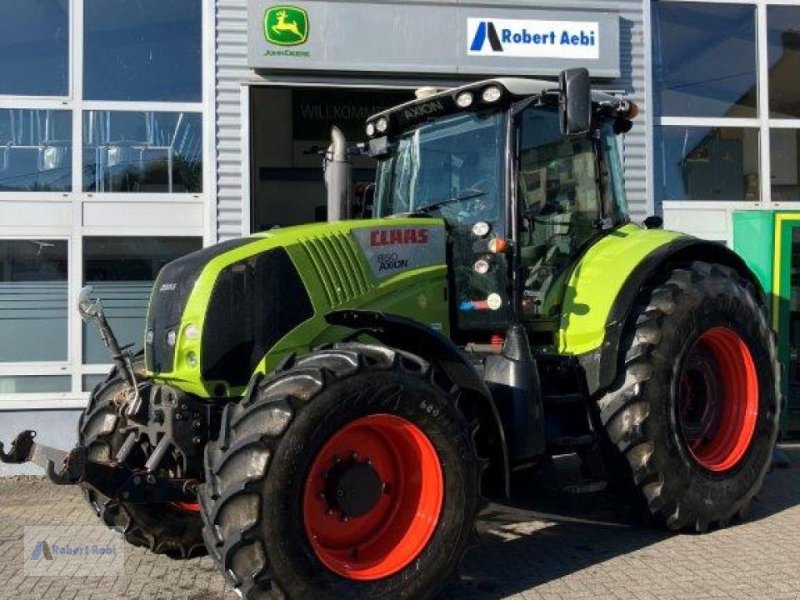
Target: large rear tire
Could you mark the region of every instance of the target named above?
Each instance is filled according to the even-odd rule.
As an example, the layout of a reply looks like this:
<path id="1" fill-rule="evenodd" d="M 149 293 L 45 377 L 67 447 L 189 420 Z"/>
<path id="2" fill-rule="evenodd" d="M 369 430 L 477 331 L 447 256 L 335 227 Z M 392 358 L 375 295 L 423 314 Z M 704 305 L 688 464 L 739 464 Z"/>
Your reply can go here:
<path id="1" fill-rule="evenodd" d="M 110 528 L 120 531 L 128 543 L 177 559 L 186 559 L 206 554 L 202 533 L 202 521 L 197 507 L 187 506 L 132 504 L 109 498 L 90 487 L 82 484 L 85 497 L 101 521 Z M 112 462 L 125 440 L 126 419 L 119 414 L 119 405 L 127 393 L 128 382 L 114 369 L 105 381 L 98 385 L 91 394 L 90 401 L 79 421 L 79 444 L 87 448 L 89 458 L 99 462 Z M 141 467 L 147 459 L 143 449 L 138 443 L 131 455 L 134 462 L 139 461 Z M 144 377 L 145 370 L 143 358 L 138 356 L 133 365 L 138 376 Z"/>
<path id="2" fill-rule="evenodd" d="M 406 353 L 375 346 L 348 344 L 310 354 L 271 378 L 255 383 L 251 394 L 225 410 L 219 441 L 210 443 L 206 455 L 206 481 L 200 491 L 207 547 L 232 585 L 246 598 L 356 598 L 383 599 L 431 597 L 457 566 L 471 536 L 479 501 L 480 468 L 470 427 L 456 407 L 450 386 L 426 361 Z"/>
<path id="3" fill-rule="evenodd" d="M 755 288 L 731 268 L 697 261 L 686 268 L 672 269 L 664 283 L 643 293 L 627 326 L 620 351 L 625 367 L 615 386 L 598 400 L 599 413 L 611 445 L 623 460 L 608 460 L 612 478 L 631 481 L 654 517 L 671 529 L 691 529 L 701 532 L 711 527 L 726 525 L 732 517 L 743 516 L 762 484 L 777 436 L 780 403 L 779 374 L 774 338 Z"/>

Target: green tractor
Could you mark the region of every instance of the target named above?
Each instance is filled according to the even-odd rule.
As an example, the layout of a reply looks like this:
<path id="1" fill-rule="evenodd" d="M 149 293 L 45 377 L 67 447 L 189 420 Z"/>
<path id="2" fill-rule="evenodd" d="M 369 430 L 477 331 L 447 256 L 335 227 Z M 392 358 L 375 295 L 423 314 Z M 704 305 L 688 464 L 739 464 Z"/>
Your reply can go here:
<path id="1" fill-rule="evenodd" d="M 330 222 L 278 229 L 209 247 L 168 264 L 159 275 L 150 299 L 143 357 L 119 347 L 98 303 L 84 294 L 80 303 L 84 318 L 96 320 L 117 366 L 93 394 L 79 425 L 80 446 L 67 453 L 34 443 L 34 432 L 23 432 L 2 460 L 39 462 L 56 483 L 80 484 L 99 517 L 133 544 L 183 559 L 208 551 L 233 586 L 246 598 L 424 598 L 432 596 L 458 566 L 485 502 L 512 504 L 535 474 L 565 454 L 602 467 L 607 483 L 638 498 L 654 520 L 673 530 L 706 531 L 743 516 L 764 479 L 778 431 L 780 398 L 775 346 L 759 284 L 741 259 L 721 245 L 662 230 L 654 217 L 642 227 L 629 222 L 617 136 L 631 129 L 635 104 L 591 89 L 585 69 L 564 71 L 558 84 L 524 79 L 494 79 L 445 90 L 427 90 L 414 100 L 373 116 L 366 124 L 369 152 L 379 163 L 371 219 L 348 220 L 347 149 L 336 134 L 327 159 Z"/>

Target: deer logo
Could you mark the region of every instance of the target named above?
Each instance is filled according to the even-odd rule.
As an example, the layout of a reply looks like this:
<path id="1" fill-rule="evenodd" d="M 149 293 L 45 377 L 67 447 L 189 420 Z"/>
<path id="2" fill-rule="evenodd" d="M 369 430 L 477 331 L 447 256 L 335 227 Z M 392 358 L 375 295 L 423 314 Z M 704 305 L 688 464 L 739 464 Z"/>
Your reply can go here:
<path id="1" fill-rule="evenodd" d="M 273 6 L 266 11 L 264 17 L 264 35 L 266 40 L 272 44 L 284 46 L 300 45 L 306 42 L 308 37 L 308 17 L 305 10 L 290 6 Z"/>

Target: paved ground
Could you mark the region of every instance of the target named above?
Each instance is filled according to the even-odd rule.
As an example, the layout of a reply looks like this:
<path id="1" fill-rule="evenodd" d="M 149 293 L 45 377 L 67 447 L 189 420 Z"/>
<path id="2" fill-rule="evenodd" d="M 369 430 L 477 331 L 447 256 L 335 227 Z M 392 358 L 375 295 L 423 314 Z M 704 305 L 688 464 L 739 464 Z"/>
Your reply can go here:
<path id="1" fill-rule="evenodd" d="M 605 512 L 602 516 L 617 523 L 591 525 L 564 520 L 538 519 L 510 525 L 497 518 L 482 524 L 482 544 L 468 554 L 460 580 L 446 587 L 441 599 L 477 599 L 500 598 L 568 600 L 575 598 L 640 600 L 674 598 L 715 598 L 800 600 L 800 446 L 787 448 L 794 467 L 771 473 L 748 522 L 702 536 L 669 534 L 626 524 L 623 515 Z M 95 525 L 95 519 L 74 489 L 49 486 L 39 479 L 0 480 L 0 599 L 106 600 L 113 598 L 152 600 L 227 600 L 234 597 L 208 558 L 181 563 L 126 547 L 124 575 L 113 577 L 25 577 L 23 566 L 30 557 L 23 547 L 23 527 L 81 524 Z"/>

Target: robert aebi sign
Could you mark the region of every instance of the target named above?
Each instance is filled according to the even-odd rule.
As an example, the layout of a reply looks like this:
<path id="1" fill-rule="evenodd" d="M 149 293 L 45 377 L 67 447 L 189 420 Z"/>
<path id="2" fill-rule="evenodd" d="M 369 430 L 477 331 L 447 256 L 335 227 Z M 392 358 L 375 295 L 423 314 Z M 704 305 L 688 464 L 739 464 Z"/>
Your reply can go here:
<path id="1" fill-rule="evenodd" d="M 553 21 L 517 19 L 467 18 L 467 53 L 470 55 L 573 59 L 580 60 L 597 60 L 600 55 L 600 30 L 598 22 L 586 21 Z"/>

